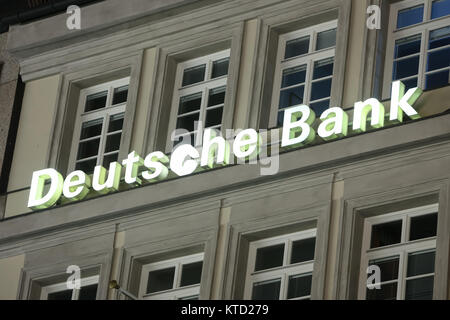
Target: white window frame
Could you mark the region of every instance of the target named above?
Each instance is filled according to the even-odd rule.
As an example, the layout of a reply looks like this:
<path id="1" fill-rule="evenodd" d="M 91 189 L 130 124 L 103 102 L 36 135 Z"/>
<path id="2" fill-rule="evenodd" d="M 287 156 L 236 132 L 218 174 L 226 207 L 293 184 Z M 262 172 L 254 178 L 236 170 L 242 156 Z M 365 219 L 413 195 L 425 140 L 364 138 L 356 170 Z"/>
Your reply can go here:
<path id="1" fill-rule="evenodd" d="M 174 91 L 172 99 L 172 104 L 170 117 L 169 130 L 166 145 L 166 152 L 170 152 L 172 150 L 174 142 L 171 140 L 172 134 L 176 128 L 180 98 L 182 97 L 201 92 L 202 94 L 202 99 L 200 109 L 199 119 L 204 125 L 206 120 L 206 115 L 208 100 L 208 94 L 210 90 L 222 87 L 225 87 L 225 94 L 228 89 L 227 85 L 229 72 L 225 75 L 212 79 L 211 78 L 213 66 L 213 62 L 219 60 L 227 58 L 231 59 L 230 57 L 231 49 L 227 49 L 222 51 L 212 54 L 186 61 L 178 64 L 176 73 Z M 182 87 L 182 85 L 184 70 L 193 67 L 198 66 L 206 63 L 205 74 L 205 81 Z M 198 148 L 202 143 L 202 134 L 198 135 L 198 132 L 205 128 L 194 128 L 195 138 L 195 144 Z M 225 112 L 225 102 L 224 104 L 216 106 L 210 109 L 222 107 L 223 109 L 221 124 L 211 127 L 213 129 L 223 128 Z"/>
<path id="2" fill-rule="evenodd" d="M 336 46 L 319 50 L 315 50 L 317 42 L 317 34 L 337 27 L 338 20 L 333 20 L 327 22 L 292 32 L 280 35 L 278 43 L 277 61 L 276 65 L 270 115 L 269 127 L 276 127 L 279 108 L 279 103 L 281 88 L 281 83 L 284 70 L 298 66 L 307 65 L 305 81 L 304 96 L 303 104 L 310 105 L 311 86 L 314 81 L 312 80 L 313 74 L 314 62 L 329 58 L 335 58 L 336 52 Z M 285 53 L 286 43 L 291 40 L 301 38 L 306 36 L 310 36 L 309 47 L 308 53 L 303 55 L 285 59 Z M 332 81 L 332 87 L 330 91 L 330 97 L 314 100 L 313 102 L 320 102 L 328 99 L 332 101 L 334 81 Z M 321 81 L 328 79 L 334 79 L 334 66 L 333 69 L 333 75 L 316 80 Z M 336 60 L 333 61 L 335 66 Z"/>
<path id="3" fill-rule="evenodd" d="M 184 287 L 180 287 L 182 272 L 182 266 L 188 264 L 204 261 L 204 253 L 200 253 L 192 255 L 148 264 L 142 267 L 141 278 L 139 289 L 139 298 L 146 300 L 176 300 L 193 296 L 200 296 L 200 288 L 201 284 L 198 284 Z M 170 268 L 175 267 L 174 283 L 171 289 L 159 292 L 146 294 L 149 272 Z"/>
<path id="4" fill-rule="evenodd" d="M 43 300 L 48 300 L 48 295 L 53 293 L 71 290 L 67 288 L 67 282 L 62 282 L 64 283 L 59 283 L 43 287 L 42 286 L 40 299 Z M 99 277 L 98 275 L 90 277 L 84 278 L 81 279 L 81 288 L 95 284 L 97 284 L 98 286 L 99 281 Z M 72 289 L 72 298 L 71 300 L 77 300 L 79 299 L 80 289 Z M 98 292 L 98 287 L 97 290 Z"/>
<path id="5" fill-rule="evenodd" d="M 428 50 L 429 34 L 431 31 L 445 27 L 450 25 L 450 15 L 431 20 L 432 6 L 433 0 L 407 0 L 391 4 L 390 11 L 387 46 L 386 51 L 383 87 L 383 99 L 388 99 L 391 94 L 391 88 L 394 59 L 395 46 L 395 42 L 400 39 L 411 36 L 420 34 L 421 38 L 421 46 L 419 54 L 419 69 L 417 75 L 418 81 L 417 86 L 421 88 L 425 88 L 426 75 L 449 69 L 448 67 L 428 72 L 426 70 L 426 64 L 428 53 L 437 50 L 441 50 L 447 47 L 441 47 L 434 49 Z M 405 9 L 421 5 L 424 4 L 424 15 L 423 22 L 402 28 L 397 29 L 397 24 L 398 12 Z M 415 75 L 402 80 L 407 80 L 416 77 Z M 400 59 L 406 59 L 412 56 L 407 56 Z"/>
<path id="6" fill-rule="evenodd" d="M 304 240 L 314 238 L 317 240 L 317 229 L 311 229 L 295 233 L 256 241 L 250 243 L 246 275 L 244 295 L 244 300 L 252 300 L 252 295 L 253 285 L 256 283 L 279 278 L 281 279 L 280 292 L 280 299 L 286 299 L 288 292 L 289 277 L 295 275 L 312 275 L 314 268 L 314 260 L 299 263 L 290 265 L 289 262 L 291 258 L 292 248 L 293 241 Z M 255 267 L 257 251 L 260 248 L 268 247 L 280 244 L 285 243 L 284 250 L 283 265 L 275 268 L 255 272 Z M 310 299 L 311 295 L 293 299 L 291 300 L 301 300 Z"/>
<path id="7" fill-rule="evenodd" d="M 125 122 L 125 114 L 127 103 L 128 101 L 112 106 L 114 93 L 114 89 L 128 85 L 130 85 L 130 77 L 126 77 L 121 79 L 105 83 L 84 89 L 80 91 L 79 105 L 76 120 L 72 142 L 72 146 L 70 154 L 69 168 L 69 172 L 74 171 L 77 163 L 78 148 L 80 143 L 80 136 L 83 123 L 98 119 L 103 117 L 103 122 L 102 131 L 100 136 L 99 151 L 97 155 L 89 158 L 83 159 L 85 161 L 97 157 L 97 165 L 102 165 L 103 163 L 104 156 L 117 153 L 117 151 L 106 153 L 104 151 L 107 136 L 116 134 L 120 132 L 122 133 L 120 149 L 123 145 L 123 129 L 115 132 L 108 133 L 107 130 L 108 130 L 110 117 L 124 112 L 124 124 Z M 90 95 L 102 92 L 104 91 L 108 91 L 107 99 L 105 108 L 86 112 L 85 111 L 86 98 Z M 119 149 L 118 161 L 120 161 L 121 150 Z"/>
<path id="8" fill-rule="evenodd" d="M 406 281 L 416 277 L 407 277 L 407 260 L 408 254 L 418 252 L 432 250 L 436 251 L 436 236 L 412 241 L 408 241 L 411 223 L 411 218 L 430 214 L 438 212 L 438 205 L 435 204 L 427 206 L 405 210 L 364 219 L 364 223 L 360 273 L 359 282 L 358 299 L 366 300 L 367 278 L 367 269 L 369 261 L 399 256 L 399 266 L 397 292 L 396 300 L 405 300 Z M 402 227 L 401 242 L 397 244 L 371 249 L 371 234 L 373 225 L 402 220 Z M 427 276 L 435 275 L 435 273 L 417 276 L 418 279 Z"/>

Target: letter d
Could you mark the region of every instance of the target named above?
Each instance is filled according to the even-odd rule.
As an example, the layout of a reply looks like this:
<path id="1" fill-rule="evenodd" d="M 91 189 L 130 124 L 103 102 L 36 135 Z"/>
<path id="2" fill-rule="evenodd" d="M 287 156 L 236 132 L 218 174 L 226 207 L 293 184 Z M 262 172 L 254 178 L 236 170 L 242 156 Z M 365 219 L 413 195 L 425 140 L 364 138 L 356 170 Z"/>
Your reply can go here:
<path id="1" fill-rule="evenodd" d="M 54 169 L 44 169 L 33 173 L 28 203 L 28 207 L 34 210 L 43 209 L 53 206 L 58 200 L 61 196 L 63 189 L 63 185 L 64 181 L 62 175 Z M 50 187 L 46 195 L 43 197 L 44 186 L 47 179 L 50 179 Z"/>

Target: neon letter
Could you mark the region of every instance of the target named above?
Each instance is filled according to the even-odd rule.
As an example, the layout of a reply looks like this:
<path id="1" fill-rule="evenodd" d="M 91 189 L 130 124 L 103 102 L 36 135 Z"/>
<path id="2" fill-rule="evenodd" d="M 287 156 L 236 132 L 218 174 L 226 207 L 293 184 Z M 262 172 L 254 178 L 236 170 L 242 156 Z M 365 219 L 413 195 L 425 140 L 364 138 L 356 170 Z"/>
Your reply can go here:
<path id="1" fill-rule="evenodd" d="M 422 95 L 422 91 L 419 87 L 409 89 L 405 95 L 405 85 L 400 81 L 396 81 L 392 83 L 391 104 L 390 120 L 396 122 L 403 122 L 403 111 L 412 119 L 419 119 L 420 115 L 412 106 L 418 99 Z"/>
<path id="2" fill-rule="evenodd" d="M 139 185 L 143 183 L 142 182 L 138 177 L 137 178 L 138 174 L 139 167 L 144 165 L 144 160 L 134 151 L 128 155 L 127 159 L 123 160 L 122 163 L 125 167 L 125 182 L 128 184 L 135 184 L 135 183 Z"/>
<path id="3" fill-rule="evenodd" d="M 220 165 L 228 165 L 230 161 L 230 144 L 221 136 L 216 136 L 216 132 L 211 129 L 205 129 L 204 134 L 202 151 L 201 160 L 201 166 L 204 167 L 214 168 L 214 160 L 216 156 L 217 158 L 216 163 Z"/>
<path id="4" fill-rule="evenodd" d="M 170 169 L 179 176 L 184 176 L 188 175 L 192 173 L 196 170 L 198 166 L 198 162 L 197 160 L 200 156 L 199 152 L 193 146 L 185 144 L 178 147 L 174 150 L 171 156 L 170 163 Z M 186 160 L 187 157 L 190 157 L 191 159 Z"/>
<path id="5" fill-rule="evenodd" d="M 336 107 L 326 110 L 321 116 L 322 123 L 320 125 L 318 129 L 318 133 L 320 137 L 326 140 L 330 140 L 347 136 L 348 130 L 348 116 L 346 112 L 340 108 Z"/>
<path id="6" fill-rule="evenodd" d="M 28 203 L 28 207 L 34 210 L 43 209 L 53 206 L 59 199 L 62 193 L 63 185 L 63 178 L 61 174 L 54 169 L 50 168 L 34 172 L 32 178 L 31 186 L 30 191 Z M 50 187 L 46 195 L 43 196 L 44 187 L 46 180 L 50 180 Z"/>
<path id="7" fill-rule="evenodd" d="M 150 170 L 142 172 L 142 177 L 146 180 L 150 182 L 155 182 L 167 178 L 168 174 L 168 168 L 164 164 L 169 163 L 169 158 L 163 153 L 159 151 L 148 154 L 144 161 L 144 165 Z"/>
<path id="8" fill-rule="evenodd" d="M 89 188 L 91 187 L 91 181 L 90 177 L 86 175 L 83 171 L 75 171 L 68 175 L 64 181 L 63 192 L 64 197 L 69 200 L 74 201 L 81 200 L 85 198 L 89 192 Z"/>
<path id="9" fill-rule="evenodd" d="M 111 162 L 109 168 L 107 181 L 106 176 L 107 170 L 102 166 L 97 166 L 95 167 L 92 181 L 92 185 L 93 189 L 101 194 L 106 194 L 115 191 L 119 191 L 120 178 L 122 166 L 117 162 Z"/>
<path id="10" fill-rule="evenodd" d="M 367 119 L 369 112 L 371 113 L 371 126 L 375 128 L 380 128 L 384 126 L 384 121 L 385 109 L 382 103 L 381 103 L 376 99 L 372 98 L 362 102 L 356 102 L 354 108 L 353 126 L 353 130 L 357 132 L 365 132 Z"/>
<path id="11" fill-rule="evenodd" d="M 294 147 L 299 146 L 310 143 L 314 140 L 316 133 L 311 127 L 316 118 L 315 114 L 308 106 L 304 105 L 300 105 L 285 110 L 284 117 L 283 131 L 282 138 L 282 147 Z M 296 133 L 300 133 L 300 135 L 296 137 Z"/>

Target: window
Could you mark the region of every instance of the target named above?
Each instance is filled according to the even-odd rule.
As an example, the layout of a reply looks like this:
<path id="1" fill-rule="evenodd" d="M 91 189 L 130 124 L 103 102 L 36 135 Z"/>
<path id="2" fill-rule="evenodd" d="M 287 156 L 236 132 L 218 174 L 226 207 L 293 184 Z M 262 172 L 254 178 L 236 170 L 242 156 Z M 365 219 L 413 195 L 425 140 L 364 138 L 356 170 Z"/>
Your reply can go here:
<path id="1" fill-rule="evenodd" d="M 92 174 L 96 165 L 102 165 L 109 169 L 109 164 L 118 160 L 121 142 L 125 111 L 128 97 L 129 78 L 118 80 L 82 90 L 80 96 L 80 105 L 78 121 L 75 129 L 72 147 L 70 170 L 81 170 L 88 174 Z"/>
<path id="2" fill-rule="evenodd" d="M 143 266 L 139 296 L 144 299 L 149 300 L 198 300 L 200 292 L 200 285 L 203 266 L 203 253 L 185 257 L 173 259 L 165 261 L 153 263 Z"/>
<path id="3" fill-rule="evenodd" d="M 257 241 L 250 243 L 249 252 L 249 260 L 247 272 L 245 291 L 245 298 L 253 300 L 307 300 L 311 298 L 311 291 L 316 239 L 316 229 L 293 234 Z"/>
<path id="4" fill-rule="evenodd" d="M 330 106 L 331 90 L 332 86 L 336 40 L 337 21 L 332 21 L 305 29 L 285 34 L 280 36 L 275 76 L 270 125 L 272 127 L 276 126 L 278 127 L 282 126 L 284 110 L 295 105 L 304 104 L 308 105 L 319 115 Z"/>
<path id="5" fill-rule="evenodd" d="M 99 276 L 95 276 L 81 279 L 81 289 L 68 289 L 66 282 L 61 283 L 42 287 L 41 294 L 41 300 L 96 300 L 98 284 Z"/>
<path id="6" fill-rule="evenodd" d="M 433 291 L 436 245 L 437 223 L 437 206 L 429 206 L 427 207 L 374 217 L 366 219 L 364 229 L 362 261 L 359 296 L 361 299 L 374 300 L 427 300 L 433 298 Z M 369 289 L 367 285 L 367 276 L 364 272 L 368 266 L 378 266 L 381 273 L 380 289 Z"/>
<path id="7" fill-rule="evenodd" d="M 408 1 L 391 4 L 391 12 L 385 73 L 384 90 L 383 96 L 387 98 L 390 94 L 390 85 L 391 81 L 401 80 L 407 88 L 419 87 L 426 90 L 438 88 L 448 85 L 450 80 L 450 0 L 420 0 Z"/>
<path id="8" fill-rule="evenodd" d="M 210 128 L 220 131 L 222 128 L 225 98 L 230 55 L 230 49 L 213 54 L 178 64 L 173 100 L 171 133 L 169 131 L 169 149 L 179 144 L 189 143 L 195 146 L 201 145 L 203 128 Z M 172 132 L 177 129 L 176 135 L 172 136 Z M 202 127 L 198 127 L 198 122 L 203 123 Z"/>

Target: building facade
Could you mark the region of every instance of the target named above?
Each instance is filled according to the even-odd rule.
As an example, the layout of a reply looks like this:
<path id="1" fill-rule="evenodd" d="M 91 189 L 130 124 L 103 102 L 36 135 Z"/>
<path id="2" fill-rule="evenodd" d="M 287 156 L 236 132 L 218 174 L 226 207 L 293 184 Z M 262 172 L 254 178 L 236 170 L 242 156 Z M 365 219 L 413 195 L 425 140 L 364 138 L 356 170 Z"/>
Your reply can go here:
<path id="1" fill-rule="evenodd" d="M 442 299 L 450 298 L 449 260 L 450 248 L 450 0 L 326 0 L 203 0 L 131 1 L 106 0 L 81 8 L 81 29 L 69 30 L 66 22 L 73 16 L 64 13 L 9 28 L 6 51 L 19 61 L 24 90 L 15 144 L 0 216 L 0 299 L 126 299 L 116 290 L 108 288 L 112 279 L 140 299 Z M 52 167 L 65 177 L 77 169 L 91 175 L 99 165 L 110 169 L 110 164 L 127 158 L 132 151 L 142 156 L 158 151 L 171 155 L 174 145 L 188 136 L 193 147 L 200 147 L 198 122 L 218 130 L 252 128 L 266 132 L 261 143 L 271 151 L 257 163 L 220 166 L 182 177 L 169 174 L 166 180 L 134 183 L 103 194 L 91 192 L 81 201 L 60 200 L 50 207 L 32 211 L 28 205 L 33 172 Z M 275 153 L 285 110 L 306 103 L 318 116 L 331 107 L 343 107 L 351 120 L 356 102 L 377 98 L 386 110 L 386 124 L 378 129 L 369 122 L 364 133 L 351 132 L 344 138 L 324 142 L 317 139 L 311 144 Z M 392 82 L 401 80 L 407 90 L 419 86 L 424 92 L 413 106 L 421 116 L 394 123 L 389 122 Z M 81 289 L 68 289 L 65 284 L 73 267 L 81 269 Z M 375 267 L 382 272 L 376 289 L 367 289 L 368 268 Z M 380 28 L 369 28 L 367 19 L 380 17 Z"/>

